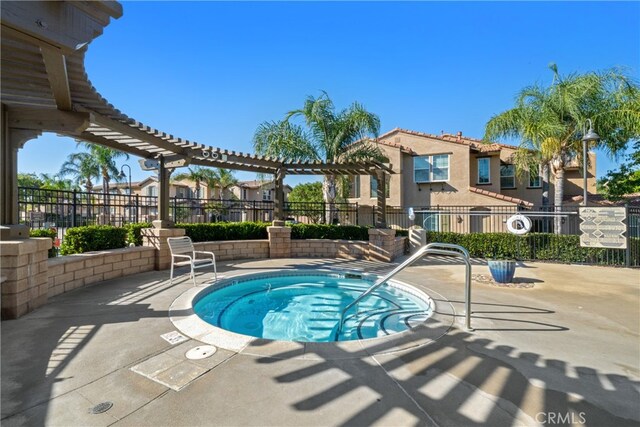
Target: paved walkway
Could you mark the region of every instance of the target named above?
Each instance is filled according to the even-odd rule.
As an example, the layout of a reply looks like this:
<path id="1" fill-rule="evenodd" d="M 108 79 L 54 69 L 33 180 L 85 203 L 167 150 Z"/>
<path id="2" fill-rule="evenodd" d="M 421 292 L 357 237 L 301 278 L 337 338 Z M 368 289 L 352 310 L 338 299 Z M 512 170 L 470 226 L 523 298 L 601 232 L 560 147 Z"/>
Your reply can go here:
<path id="1" fill-rule="evenodd" d="M 220 349 L 210 358 L 196 363 L 197 378 L 178 392 L 132 371 L 132 367 L 172 358 L 179 367 L 185 351 L 199 344 L 191 340 L 173 346 L 159 336 L 176 329 L 167 316 L 171 303 L 191 286 L 187 279 L 169 287 L 167 272 L 151 272 L 109 281 L 54 298 L 46 306 L 18 320 L 2 322 L 1 372 L 2 376 L 2 426 L 27 425 L 91 426 L 96 425 L 149 426 L 223 425 L 227 426 L 376 425 L 400 426 L 419 425 L 464 426 L 561 425 L 617 426 L 640 425 L 639 392 L 640 366 L 640 270 L 530 263 L 518 269 L 516 276 L 531 288 L 504 288 L 485 283 L 473 283 L 473 333 L 462 330 L 463 268 L 447 260 L 434 260 L 401 272 L 400 278 L 432 294 L 441 308 L 451 302 L 455 310 L 453 325 L 440 339 L 425 345 L 405 339 L 400 342 L 389 341 L 354 355 L 337 344 L 328 344 L 301 356 L 300 351 L 281 352 L 277 343 L 263 343 L 259 356 Z M 268 260 L 228 263 L 219 269 L 228 273 L 268 268 L 332 265 L 347 268 L 360 267 L 370 271 L 387 271 L 391 265 L 337 260 Z M 92 407 L 109 400 L 114 406 L 102 414 L 89 413 Z M 474 274 L 488 274 L 485 265 L 474 265 Z M 186 370 L 176 367 L 171 376 L 185 375 Z M 212 277 L 208 273 L 198 281 Z"/>

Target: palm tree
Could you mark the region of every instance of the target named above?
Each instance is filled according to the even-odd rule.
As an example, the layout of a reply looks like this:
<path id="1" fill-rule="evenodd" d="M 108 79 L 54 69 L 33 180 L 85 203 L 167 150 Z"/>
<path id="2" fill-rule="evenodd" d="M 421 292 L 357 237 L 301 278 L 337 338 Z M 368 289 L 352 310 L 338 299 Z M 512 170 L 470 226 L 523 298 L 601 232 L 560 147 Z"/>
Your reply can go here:
<path id="1" fill-rule="evenodd" d="M 70 154 L 62 165 L 58 175 L 63 177 L 67 176 L 71 176 L 74 183 L 78 185 L 83 185 L 87 192 L 91 192 L 93 188 L 93 179 L 100 177 L 100 170 L 98 165 L 94 158 L 89 153 L 83 152 Z"/>
<path id="2" fill-rule="evenodd" d="M 486 125 L 484 138 L 488 141 L 500 138 L 519 138 L 521 143 L 513 159 L 518 173 L 529 172 L 532 167 L 547 166 L 554 179 L 554 204 L 557 211 L 562 208 L 564 188 L 564 170 L 570 159 L 582 160 L 582 137 L 586 131 L 585 126 L 588 119 L 592 120 L 596 131 L 601 137 L 600 141 L 591 143 L 590 148 L 603 148 L 613 156 L 624 150 L 630 139 L 637 139 L 640 135 L 640 88 L 637 83 L 618 70 L 561 76 L 555 64 L 550 64 L 554 79 L 549 87 L 537 85 L 526 87 L 517 94 L 515 107 L 491 118 Z M 561 218 L 557 217 L 555 231 L 561 233 Z M 548 175 L 545 180 L 548 186 Z"/>
<path id="3" fill-rule="evenodd" d="M 377 115 L 369 112 L 360 104 L 356 102 L 336 114 L 334 104 L 324 91 L 318 98 L 309 95 L 301 109 L 289 112 L 282 121 L 272 122 L 262 122 L 254 133 L 254 148 L 258 154 L 286 158 L 296 161 L 324 161 L 332 163 L 367 160 L 381 160 L 383 156 L 378 147 L 368 142 L 369 137 L 376 138 L 379 132 L 380 121 Z M 323 185 L 323 198 L 329 205 L 329 219 L 333 219 L 334 206 L 337 194 L 335 175 L 325 175 Z M 294 118 L 302 118 L 308 129 L 290 122 Z"/>
<path id="4" fill-rule="evenodd" d="M 214 187 L 218 187 L 219 191 L 219 197 L 221 201 L 223 200 L 224 192 L 237 183 L 238 181 L 234 174 L 232 170 L 219 168 L 214 170 L 215 178 L 210 181 L 210 185 Z"/>
<path id="5" fill-rule="evenodd" d="M 202 183 L 209 183 L 216 178 L 215 172 L 212 169 L 196 166 L 192 168 L 188 167 L 188 172 L 181 173 L 173 176 L 174 181 L 187 180 L 194 182 L 195 186 L 196 197 L 200 198 L 202 195 L 200 191 Z"/>
<path id="6" fill-rule="evenodd" d="M 83 146 L 89 150 L 89 154 L 92 156 L 98 167 L 103 184 L 104 206 L 104 213 L 108 219 L 110 216 L 110 207 L 109 184 L 112 180 L 119 181 L 121 177 L 119 169 L 117 168 L 116 159 L 121 158 L 129 159 L 129 155 L 125 153 L 106 147 L 86 142 L 82 142 L 78 144 Z"/>
<path id="7" fill-rule="evenodd" d="M 40 178 L 43 184 L 42 184 L 41 188 L 47 189 L 58 190 L 64 190 L 68 191 L 77 189 L 78 185 L 69 179 L 65 179 L 59 174 L 55 174 L 41 173 Z"/>

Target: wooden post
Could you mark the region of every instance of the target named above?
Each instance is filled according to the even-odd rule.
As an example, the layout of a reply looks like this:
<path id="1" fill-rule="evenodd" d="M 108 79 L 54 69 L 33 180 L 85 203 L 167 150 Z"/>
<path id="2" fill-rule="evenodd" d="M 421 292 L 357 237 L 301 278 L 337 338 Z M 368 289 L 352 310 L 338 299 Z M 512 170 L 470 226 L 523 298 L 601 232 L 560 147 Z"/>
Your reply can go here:
<path id="1" fill-rule="evenodd" d="M 158 194 L 158 219 L 152 222 L 155 228 L 168 228 L 174 224 L 169 218 L 169 211 L 170 193 L 169 189 L 170 177 L 170 170 L 165 167 L 165 162 L 164 157 L 160 157 L 159 161 L 158 182 L 159 189 Z"/>
<path id="2" fill-rule="evenodd" d="M 285 173 L 284 168 L 278 168 L 275 174 L 275 181 L 274 179 L 275 187 L 274 212 L 274 220 L 284 220 L 284 182 L 283 184 Z"/>
<path id="3" fill-rule="evenodd" d="M 375 212 L 375 228 L 387 228 L 386 217 L 386 175 L 384 171 L 378 169 L 375 176 L 372 175 L 372 178 L 376 179 L 377 183 L 377 202 Z"/>
<path id="4" fill-rule="evenodd" d="M 19 224 L 18 187 L 17 175 L 18 173 L 18 150 L 21 149 L 28 140 L 35 138 L 42 134 L 42 131 L 31 129 L 18 129 L 9 127 L 9 113 L 3 104 L 0 108 L 1 123 L 0 142 L 0 168 L 2 171 L 3 178 L 0 182 L 0 224 L 2 227 L 0 233 L 0 237 L 4 240 L 11 238 L 29 238 L 28 227 Z"/>

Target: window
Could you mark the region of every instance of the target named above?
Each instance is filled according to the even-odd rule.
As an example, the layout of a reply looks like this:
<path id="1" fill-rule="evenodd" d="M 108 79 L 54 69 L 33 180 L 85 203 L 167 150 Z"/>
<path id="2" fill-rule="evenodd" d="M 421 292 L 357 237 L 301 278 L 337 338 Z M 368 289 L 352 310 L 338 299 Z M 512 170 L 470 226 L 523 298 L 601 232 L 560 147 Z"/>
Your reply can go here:
<path id="1" fill-rule="evenodd" d="M 248 190 L 245 188 L 243 188 L 242 191 L 242 198 L 243 200 L 247 200 L 248 198 Z"/>
<path id="2" fill-rule="evenodd" d="M 500 182 L 501 188 L 515 188 L 515 170 L 514 165 L 510 164 L 502 164 L 500 171 Z"/>
<path id="3" fill-rule="evenodd" d="M 542 185 L 542 178 L 540 173 L 540 169 L 539 167 L 535 167 L 530 169 L 529 174 L 529 187 L 532 188 L 540 188 Z"/>
<path id="4" fill-rule="evenodd" d="M 449 181 L 449 154 L 439 154 L 441 155 L 423 156 L 414 157 L 414 180 L 416 183 L 435 182 Z"/>
<path id="5" fill-rule="evenodd" d="M 349 196 L 351 198 L 360 198 L 360 176 L 358 175 L 353 177 L 350 181 Z"/>
<path id="6" fill-rule="evenodd" d="M 272 200 L 272 194 L 271 190 L 263 190 L 262 195 L 262 200 L 264 201 L 268 201 Z"/>
<path id="7" fill-rule="evenodd" d="M 378 184 L 376 177 L 372 175 L 370 177 L 370 197 L 373 198 L 377 198 L 377 194 Z M 390 194 L 390 176 L 386 174 L 386 178 L 385 197 L 389 198 Z"/>
<path id="8" fill-rule="evenodd" d="M 423 224 L 423 228 L 428 231 L 445 232 L 450 231 L 450 215 L 447 211 L 442 213 L 432 213 L 428 214 L 424 217 Z"/>
<path id="9" fill-rule="evenodd" d="M 154 185 L 152 186 L 147 187 L 147 196 L 157 196 L 157 186 Z"/>
<path id="10" fill-rule="evenodd" d="M 491 182 L 490 175 L 490 158 L 486 157 L 477 159 L 478 169 L 478 173 L 477 184 L 488 184 Z"/>

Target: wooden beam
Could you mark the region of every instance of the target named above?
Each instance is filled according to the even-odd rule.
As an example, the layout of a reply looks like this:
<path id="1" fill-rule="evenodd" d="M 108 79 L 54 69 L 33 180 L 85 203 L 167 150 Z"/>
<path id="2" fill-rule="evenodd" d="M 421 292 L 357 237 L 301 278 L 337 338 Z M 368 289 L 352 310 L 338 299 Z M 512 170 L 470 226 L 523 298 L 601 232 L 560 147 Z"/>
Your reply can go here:
<path id="1" fill-rule="evenodd" d="M 111 4 L 106 8 L 102 6 L 96 7 L 99 2 L 76 2 L 85 3 L 82 8 L 76 7 L 75 2 L 21 1 L 4 1 L 0 4 L 1 10 L 0 17 L 3 27 L 3 36 L 6 27 L 23 34 L 23 38 L 37 45 L 44 43 L 60 48 L 66 53 L 70 53 L 89 43 L 96 37 L 100 35 L 111 17 L 117 18 L 122 14 L 119 5 Z"/>
<path id="2" fill-rule="evenodd" d="M 112 141 L 92 134 L 87 132 L 83 132 L 78 135 L 64 135 L 74 138 L 97 144 L 130 154 L 138 156 L 142 158 L 148 158 L 153 157 L 152 153 L 147 152 L 142 150 Z"/>
<path id="3" fill-rule="evenodd" d="M 70 111 L 72 108 L 72 104 L 65 57 L 59 49 L 42 46 L 40 48 L 47 72 L 50 85 L 59 110 Z"/>
<path id="4" fill-rule="evenodd" d="M 185 155 L 189 154 L 182 148 L 168 142 L 158 137 L 152 135 L 139 129 L 109 118 L 98 113 L 95 113 L 92 122 L 106 128 L 120 132 L 130 138 L 138 139 L 153 145 L 164 150 L 169 151 L 175 154 Z M 90 111 L 87 108 L 86 111 Z"/>
<path id="5" fill-rule="evenodd" d="M 8 120 L 9 127 L 20 129 L 29 129 L 55 132 L 76 134 L 82 132 L 89 127 L 91 120 L 91 115 L 88 113 L 80 113 L 56 110 L 57 109 L 13 109 L 8 112 L 9 119 Z"/>

